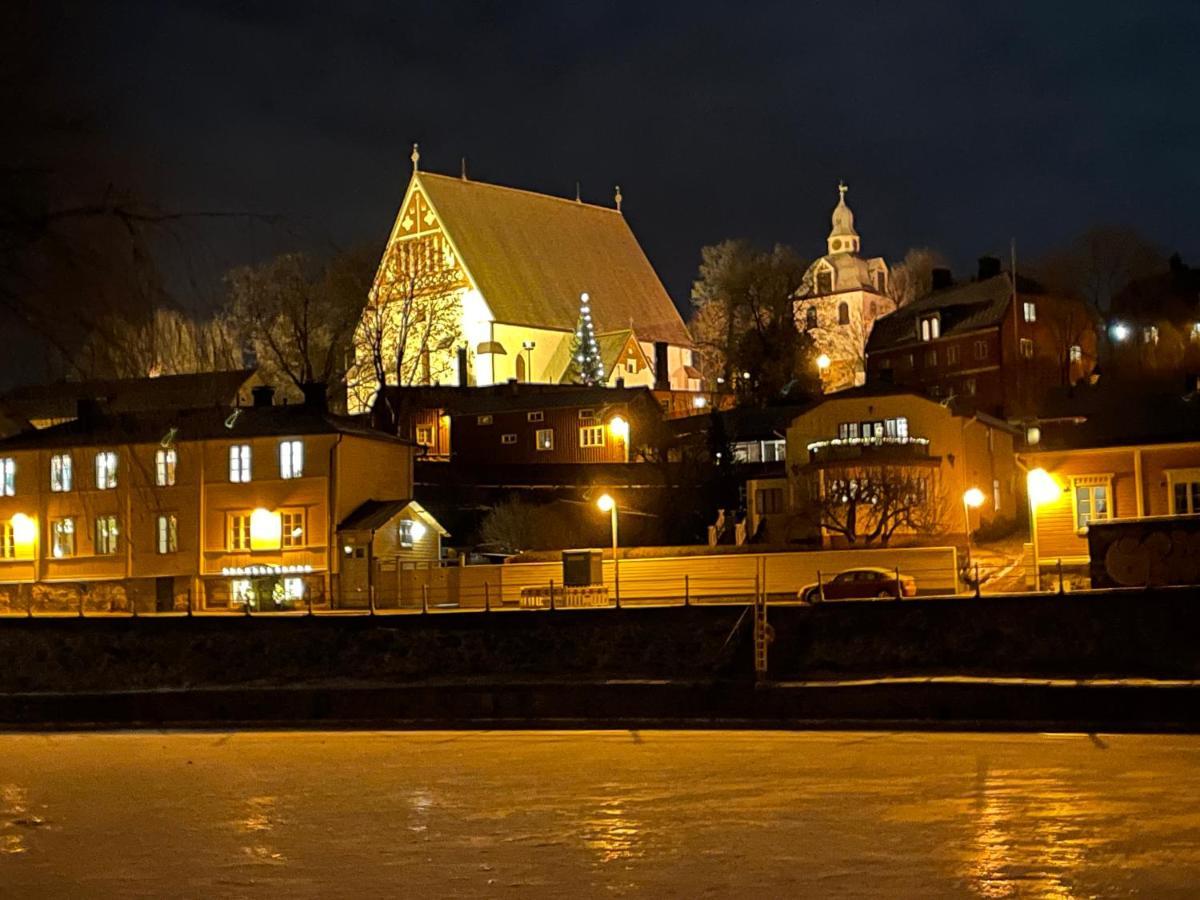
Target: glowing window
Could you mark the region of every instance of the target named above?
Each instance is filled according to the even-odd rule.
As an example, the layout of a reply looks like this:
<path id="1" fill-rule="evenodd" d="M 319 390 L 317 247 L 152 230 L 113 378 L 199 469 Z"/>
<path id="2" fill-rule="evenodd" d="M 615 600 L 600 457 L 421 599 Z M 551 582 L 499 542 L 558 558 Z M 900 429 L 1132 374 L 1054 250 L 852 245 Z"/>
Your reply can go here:
<path id="1" fill-rule="evenodd" d="M 434 442 L 433 435 L 433 427 L 428 425 L 417 426 L 415 430 L 416 443 L 421 446 L 428 447 L 432 447 Z"/>
<path id="2" fill-rule="evenodd" d="M 10 521 L 0 522 L 0 559 L 12 559 L 16 558 L 16 550 L 14 528 Z"/>
<path id="3" fill-rule="evenodd" d="M 173 449 L 161 449 L 156 451 L 155 462 L 155 482 L 157 486 L 172 486 L 176 483 L 177 451 Z"/>
<path id="4" fill-rule="evenodd" d="M 14 458 L 4 458 L 0 460 L 0 496 L 15 496 L 15 476 L 16 466 Z"/>
<path id="5" fill-rule="evenodd" d="M 235 483 L 245 483 L 251 481 L 251 447 L 247 444 L 234 445 L 229 448 L 229 481 Z"/>
<path id="6" fill-rule="evenodd" d="M 1071 363 L 1077 363 L 1082 361 L 1082 347 L 1079 345 L 1072 345 L 1069 349 L 1069 358 Z"/>
<path id="7" fill-rule="evenodd" d="M 232 514 L 228 517 L 227 536 L 227 546 L 230 551 L 249 551 L 251 547 L 251 514 Z"/>
<path id="8" fill-rule="evenodd" d="M 305 546 L 305 513 L 302 509 L 281 512 L 281 542 L 283 548 L 295 548 Z"/>
<path id="9" fill-rule="evenodd" d="M 98 516 L 95 521 L 95 540 L 94 547 L 96 555 L 115 555 L 118 551 L 119 534 L 117 518 L 113 515 Z"/>
<path id="10" fill-rule="evenodd" d="M 156 525 L 157 551 L 160 555 L 177 552 L 178 546 L 178 539 L 177 516 L 172 514 L 158 516 Z"/>
<path id="11" fill-rule="evenodd" d="M 1023 338 L 1020 341 L 1020 352 L 1023 357 L 1027 359 L 1033 358 L 1034 354 L 1034 344 L 1031 339 Z"/>
<path id="12" fill-rule="evenodd" d="M 1112 517 L 1111 502 L 1111 480 L 1106 476 L 1083 476 L 1072 479 L 1076 531 L 1085 532 L 1090 522 L 1106 520 Z"/>
<path id="13" fill-rule="evenodd" d="M 56 558 L 70 557 L 75 555 L 75 523 L 73 518 L 65 518 L 51 521 L 51 555 Z"/>
<path id="14" fill-rule="evenodd" d="M 1034 302 L 1026 301 L 1023 304 L 1023 313 L 1024 321 L 1028 323 L 1032 323 L 1036 321 L 1036 305 Z"/>
<path id="15" fill-rule="evenodd" d="M 279 447 L 280 477 L 284 479 L 299 478 L 303 476 L 304 448 L 302 440 L 287 440 L 280 443 Z"/>
<path id="16" fill-rule="evenodd" d="M 536 432 L 536 446 L 537 450 L 542 451 L 554 450 L 554 433 L 553 429 L 538 429 Z"/>
<path id="17" fill-rule="evenodd" d="M 72 457 L 68 454 L 56 454 L 51 457 L 51 490 L 55 492 L 66 492 L 72 490 L 73 472 Z"/>
<path id="18" fill-rule="evenodd" d="M 117 484 L 117 475 L 118 457 L 114 451 L 102 451 L 95 454 L 95 468 L 96 488 L 100 490 L 114 489 Z"/>

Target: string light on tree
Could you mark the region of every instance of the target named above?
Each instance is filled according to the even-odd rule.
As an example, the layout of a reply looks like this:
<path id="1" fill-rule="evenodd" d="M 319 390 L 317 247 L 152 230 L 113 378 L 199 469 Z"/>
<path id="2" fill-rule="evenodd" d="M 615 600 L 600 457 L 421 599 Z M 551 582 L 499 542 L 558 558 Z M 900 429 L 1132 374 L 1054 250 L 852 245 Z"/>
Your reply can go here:
<path id="1" fill-rule="evenodd" d="M 605 371 L 595 333 L 594 323 L 591 315 L 589 295 L 585 292 L 580 295 L 580 311 L 571 347 L 572 381 L 590 386 L 601 385 L 605 382 Z"/>

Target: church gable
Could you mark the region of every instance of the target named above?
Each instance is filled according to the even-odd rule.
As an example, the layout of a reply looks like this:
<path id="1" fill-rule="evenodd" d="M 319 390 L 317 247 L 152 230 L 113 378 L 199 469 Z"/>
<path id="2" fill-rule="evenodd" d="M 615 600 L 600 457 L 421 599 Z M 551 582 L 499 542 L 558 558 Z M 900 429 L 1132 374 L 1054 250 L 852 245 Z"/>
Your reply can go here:
<path id="1" fill-rule="evenodd" d="M 472 283 L 452 243 L 446 235 L 438 216 L 421 188 L 414 181 L 399 214 L 375 279 L 375 292 L 387 302 L 394 300 L 397 293 L 422 297 L 469 289 Z"/>

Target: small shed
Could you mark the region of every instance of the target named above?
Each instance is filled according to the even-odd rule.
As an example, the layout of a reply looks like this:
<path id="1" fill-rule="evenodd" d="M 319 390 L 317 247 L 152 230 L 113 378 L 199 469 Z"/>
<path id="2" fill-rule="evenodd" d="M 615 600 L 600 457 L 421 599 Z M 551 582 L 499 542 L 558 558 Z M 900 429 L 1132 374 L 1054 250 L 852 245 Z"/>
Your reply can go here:
<path id="1" fill-rule="evenodd" d="M 366 607 L 372 604 L 382 607 L 408 605 L 415 600 L 419 605 L 419 593 L 440 567 L 442 539 L 450 534 L 427 510 L 413 499 L 392 500 L 368 500 L 358 506 L 338 525 L 339 585 L 338 595 L 341 605 L 347 607 Z"/>

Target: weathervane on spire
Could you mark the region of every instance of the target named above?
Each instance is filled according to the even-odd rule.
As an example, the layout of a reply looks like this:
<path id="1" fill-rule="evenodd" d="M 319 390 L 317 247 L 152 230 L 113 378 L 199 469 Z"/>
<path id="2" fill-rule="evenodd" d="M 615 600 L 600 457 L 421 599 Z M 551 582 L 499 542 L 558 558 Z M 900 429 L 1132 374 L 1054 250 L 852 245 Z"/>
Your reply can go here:
<path id="1" fill-rule="evenodd" d="M 420 155 L 418 145 L 415 141 L 412 146 L 412 152 L 410 156 L 414 172 L 418 171 Z"/>
<path id="2" fill-rule="evenodd" d="M 622 202 L 623 198 L 619 184 L 615 186 L 615 203 L 617 211 L 621 211 Z"/>
<path id="3" fill-rule="evenodd" d="M 844 202 L 844 197 L 848 189 L 848 187 L 843 180 L 839 180 L 838 187 L 839 192 L 841 201 Z"/>

